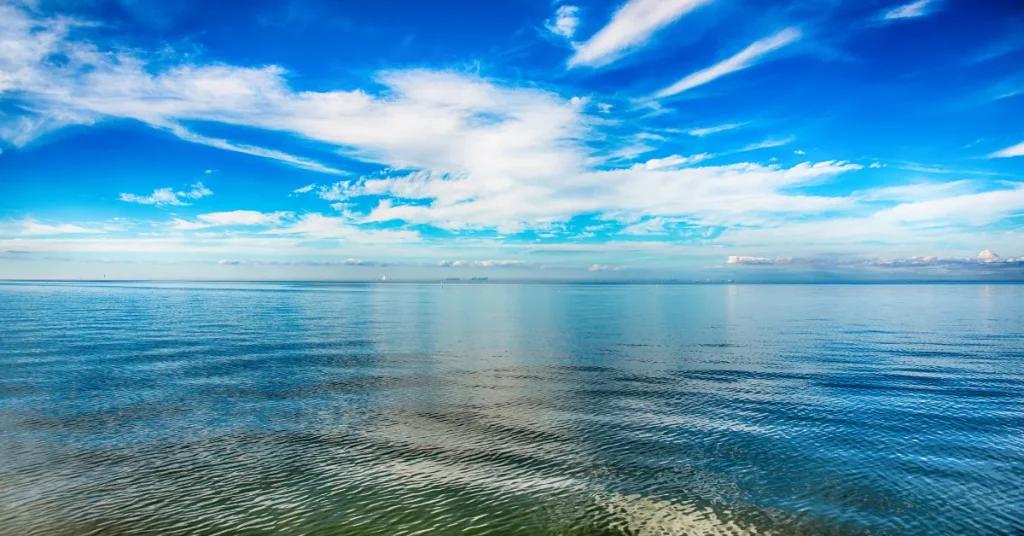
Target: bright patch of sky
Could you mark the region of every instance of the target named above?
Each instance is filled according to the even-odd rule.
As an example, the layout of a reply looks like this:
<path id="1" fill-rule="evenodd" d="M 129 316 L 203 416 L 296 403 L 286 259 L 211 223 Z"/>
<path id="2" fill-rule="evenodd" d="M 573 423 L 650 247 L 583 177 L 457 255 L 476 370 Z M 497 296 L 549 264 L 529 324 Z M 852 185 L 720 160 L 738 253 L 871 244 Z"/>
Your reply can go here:
<path id="1" fill-rule="evenodd" d="M 337 2 L 301 0 L 275 4 L 103 0 L 89 3 L 0 1 L 0 278 L 59 277 L 326 279 L 486 277 L 528 279 L 814 279 L 1024 278 L 1024 130 L 1016 117 L 1024 117 L 1024 12 L 1007 2 L 982 7 L 962 2 L 671 0 L 472 2 Z"/>

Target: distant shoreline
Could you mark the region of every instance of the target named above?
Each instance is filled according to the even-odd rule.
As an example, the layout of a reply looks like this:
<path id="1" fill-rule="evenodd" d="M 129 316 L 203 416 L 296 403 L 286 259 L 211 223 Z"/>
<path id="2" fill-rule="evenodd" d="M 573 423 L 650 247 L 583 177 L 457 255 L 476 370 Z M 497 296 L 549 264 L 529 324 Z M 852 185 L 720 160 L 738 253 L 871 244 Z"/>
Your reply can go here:
<path id="1" fill-rule="evenodd" d="M 611 286 L 738 286 L 765 285 L 835 286 L 852 285 L 1024 285 L 1024 280 L 848 280 L 826 281 L 767 281 L 763 280 L 735 281 L 709 281 L 635 280 L 513 280 L 491 279 L 486 281 L 476 280 L 389 280 L 385 281 L 361 279 L 356 280 L 330 279 L 291 280 L 193 279 L 0 279 L 0 283 L 77 283 L 75 284 L 174 283 L 233 284 L 287 284 L 330 285 L 334 284 L 387 286 L 396 285 L 439 285 L 462 286 L 503 285 L 588 285 Z"/>

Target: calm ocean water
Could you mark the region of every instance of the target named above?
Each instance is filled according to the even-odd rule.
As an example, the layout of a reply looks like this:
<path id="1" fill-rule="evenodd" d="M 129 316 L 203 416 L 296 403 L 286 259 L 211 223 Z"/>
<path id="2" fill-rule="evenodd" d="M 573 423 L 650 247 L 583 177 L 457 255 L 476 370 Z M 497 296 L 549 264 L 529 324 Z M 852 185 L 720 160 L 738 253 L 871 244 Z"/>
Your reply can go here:
<path id="1" fill-rule="evenodd" d="M 728 285 L 714 286 L 431 284 L 0 283 L 0 534 L 416 534 L 791 534 L 987 534 L 1024 532 L 1024 285 Z"/>

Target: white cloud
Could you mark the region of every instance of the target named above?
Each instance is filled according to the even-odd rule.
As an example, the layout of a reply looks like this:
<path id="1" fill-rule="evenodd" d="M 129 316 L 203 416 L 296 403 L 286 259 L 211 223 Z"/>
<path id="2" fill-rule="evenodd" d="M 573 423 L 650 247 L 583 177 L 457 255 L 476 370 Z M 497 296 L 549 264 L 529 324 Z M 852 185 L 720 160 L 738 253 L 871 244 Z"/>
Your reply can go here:
<path id="1" fill-rule="evenodd" d="M 799 29 L 792 27 L 783 30 L 772 36 L 756 41 L 738 53 L 712 66 L 691 74 L 654 94 L 655 98 L 662 98 L 674 95 L 713 81 L 718 78 L 734 72 L 748 68 L 754 65 L 765 55 L 782 48 L 800 39 L 801 33 Z"/>
<path id="2" fill-rule="evenodd" d="M 978 258 L 979 261 L 988 263 L 993 262 L 999 262 L 1003 259 L 997 254 L 988 249 L 984 249 L 983 251 L 979 253 Z"/>
<path id="3" fill-rule="evenodd" d="M 524 179 L 516 183 L 494 182 L 477 177 L 465 177 L 453 180 L 433 175 L 416 174 L 366 181 L 348 190 L 347 195 L 387 195 L 415 202 L 384 200 L 364 219 L 371 222 L 397 220 L 452 229 L 469 228 L 496 228 L 502 232 L 512 232 L 548 222 L 565 221 L 579 213 L 618 213 L 634 216 L 689 216 L 694 222 L 712 224 L 739 223 L 759 214 L 782 213 L 811 213 L 849 206 L 849 199 L 780 193 L 783 189 L 860 169 L 858 165 L 845 162 L 820 162 L 815 164 L 805 163 L 788 168 L 747 163 L 733 165 L 650 170 L 640 167 L 564 175 L 555 180 L 549 175 Z"/>
<path id="4" fill-rule="evenodd" d="M 219 265 L 226 266 L 237 266 L 241 265 L 254 266 L 299 266 L 322 267 L 347 266 L 388 266 L 388 263 L 373 261 L 368 261 L 350 258 L 341 260 L 244 260 L 222 259 L 216 263 Z"/>
<path id="5" fill-rule="evenodd" d="M 950 197 L 961 194 L 975 192 L 980 185 L 974 181 L 964 180 L 938 183 L 934 182 L 924 182 L 870 189 L 863 192 L 856 192 L 852 194 L 866 201 L 920 201 Z"/>
<path id="6" fill-rule="evenodd" d="M 592 272 L 603 271 L 622 271 L 627 267 L 616 265 L 606 265 L 594 264 L 587 269 Z"/>
<path id="7" fill-rule="evenodd" d="M 218 132 L 231 132 L 232 126 L 280 133 L 387 168 L 383 172 L 326 185 L 310 184 L 292 193 L 313 193 L 334 204 L 339 213 L 294 215 L 240 211 L 207 214 L 172 223 L 180 230 L 225 226 L 264 226 L 252 229 L 213 229 L 208 233 L 173 233 L 182 239 L 44 238 L 31 240 L 48 248 L 124 251 L 272 251 L 306 247 L 317 239 L 345 242 L 345 255 L 359 255 L 358 248 L 391 243 L 404 254 L 418 241 L 432 247 L 443 247 L 407 229 L 378 229 L 380 222 L 436 225 L 447 229 L 550 230 L 580 214 L 614 215 L 616 222 L 634 222 L 622 234 L 661 233 L 669 223 L 726 227 L 721 236 L 706 243 L 749 248 L 816 245 L 846 248 L 852 244 L 936 244 L 946 240 L 978 240 L 976 226 L 997 222 L 1024 211 L 1024 195 L 1015 187 L 978 183 L 911 184 L 844 195 L 809 195 L 800 189 L 862 168 L 840 161 L 809 162 L 789 167 L 749 162 L 707 166 L 706 155 L 672 155 L 607 170 L 609 154 L 625 155 L 628 148 L 617 142 L 593 148 L 608 139 L 600 129 L 619 118 L 597 113 L 602 107 L 531 86 L 517 87 L 462 72 L 415 70 L 379 72 L 375 90 L 299 91 L 288 86 L 289 74 L 279 67 L 242 68 L 229 65 L 166 64 L 166 56 L 155 62 L 139 51 L 106 50 L 68 38 L 67 22 L 33 19 L 18 9 L 1 5 L 2 40 L 18 52 L 0 56 L 0 90 L 4 99 L 26 105 L 27 115 L 0 117 L 0 136 L 13 143 L 27 143 L 32 137 L 69 123 L 89 124 L 110 118 L 131 118 L 194 142 L 270 158 L 301 168 L 329 173 L 340 172 L 320 162 L 191 132 L 180 125 L 218 124 Z M 778 35 L 755 44 L 694 80 L 702 83 L 756 63 L 763 55 L 797 38 Z M 199 184 L 188 190 L 157 189 L 151 195 L 121 194 L 125 201 L 158 205 L 183 205 L 213 192 Z M 88 225 L 40 224 L 32 229 L 39 235 L 89 233 Z M 994 230 L 983 237 L 997 250 L 1010 252 L 1020 236 Z M 508 251 L 496 248 L 478 254 L 457 250 L 443 255 L 448 258 L 500 258 Z M 705 136 L 741 126 L 736 123 L 674 132 Z M 652 243 L 627 245 L 672 255 L 682 250 Z M 599 244 L 586 251 L 634 251 L 621 244 Z M 855 216 L 819 218 L 815 216 L 856 208 Z M 744 148 L 773 147 L 790 140 L 770 140 Z M 370 196 L 390 197 L 365 212 Z M 635 45 L 628 45 L 603 56 L 602 62 Z M 659 143 L 648 137 L 644 153 Z M 33 30 L 7 30 L 23 23 Z M 1024 152 L 1018 145 L 999 153 Z M 746 249 L 755 255 L 776 253 Z"/>
<path id="8" fill-rule="evenodd" d="M 82 227 L 74 224 L 45 224 L 32 219 L 25 219 L 1 226 L 0 227 L 0 233 L 4 233 L 4 228 L 11 229 L 8 232 L 22 236 L 70 235 L 71 234 L 97 234 L 105 232 L 100 229 L 94 229 Z"/>
<path id="9" fill-rule="evenodd" d="M 196 142 L 245 151 L 315 170 L 317 164 L 244 146 L 197 136 L 179 126 L 184 122 L 211 122 L 287 133 L 334 147 L 352 157 L 380 164 L 390 170 L 384 177 L 339 182 L 312 190 L 326 200 L 340 202 L 359 195 L 392 196 L 369 213 L 336 221 L 304 217 L 291 224 L 295 231 L 346 236 L 354 223 L 402 220 L 451 228 L 494 228 L 502 232 L 541 227 L 587 212 L 615 211 L 640 216 L 691 216 L 699 221 L 744 221 L 769 213 L 810 213 L 845 206 L 846 199 L 782 193 L 809 174 L 819 178 L 860 168 L 836 161 L 785 168 L 748 163 L 675 169 L 682 161 L 651 161 L 641 169 L 594 170 L 594 152 L 585 141 L 592 137 L 596 118 L 588 116 L 586 99 L 567 98 L 533 87 L 510 87 L 470 74 L 419 70 L 381 72 L 377 81 L 386 89 L 377 95 L 360 90 L 294 92 L 288 85 L 285 71 L 279 67 L 243 68 L 223 64 L 166 66 L 123 52 L 114 57 L 87 43 L 72 40 L 56 26 L 29 20 L 50 30 L 14 34 L 14 41 L 36 44 L 42 52 L 19 66 L 31 75 L 13 80 L 19 94 L 39 108 L 80 111 L 91 118 L 130 117 Z M 636 24 L 684 9 L 679 2 L 632 2 L 623 7 L 607 30 Z M 164 188 L 149 195 L 124 194 L 126 202 L 172 205 L 185 204 L 188 198 Z M 71 60 L 67 68 L 45 59 L 63 51 Z M 27 20 L 24 11 L 11 15 Z"/>
<path id="10" fill-rule="evenodd" d="M 180 230 L 191 230 L 225 226 L 262 226 L 279 225 L 284 219 L 292 217 L 292 213 L 284 212 L 263 213 L 258 211 L 240 210 L 233 211 L 199 214 L 194 222 L 178 219 L 174 220 L 173 227 Z"/>
<path id="11" fill-rule="evenodd" d="M 796 150 L 795 149 L 794 154 L 799 155 L 806 155 L 806 152 L 802 150 Z"/>
<path id="12" fill-rule="evenodd" d="M 672 222 L 672 220 L 660 217 L 655 217 L 638 222 L 624 228 L 618 233 L 625 235 L 642 235 L 664 233 L 666 225 Z"/>
<path id="13" fill-rule="evenodd" d="M 144 196 L 128 193 L 121 193 L 119 197 L 121 201 L 140 204 L 162 206 L 168 205 L 179 206 L 190 205 L 182 200 L 184 199 L 193 200 L 213 195 L 213 192 L 204 186 L 202 182 L 198 182 L 185 191 L 175 191 L 170 188 L 162 188 L 154 190 L 152 194 Z"/>
<path id="14" fill-rule="evenodd" d="M 575 52 L 568 61 L 569 67 L 586 66 L 596 67 L 608 64 L 620 58 L 630 50 L 647 42 L 653 34 L 698 7 L 710 0 L 629 0 L 614 13 L 609 23 L 585 42 L 577 45 Z"/>
<path id="15" fill-rule="evenodd" d="M 546 28 L 554 34 L 567 39 L 570 39 L 574 37 L 579 21 L 578 16 L 579 10 L 578 6 L 562 5 L 557 10 L 554 18 L 545 22 Z"/>
<path id="16" fill-rule="evenodd" d="M 900 167 L 904 170 L 930 174 L 954 174 L 959 172 L 946 168 L 935 166 L 928 166 L 911 163 Z"/>
<path id="17" fill-rule="evenodd" d="M 934 0 L 917 0 L 917 1 L 892 8 L 884 12 L 882 16 L 883 20 L 893 20 L 922 17 L 929 14 L 929 8 Z"/>
<path id="18" fill-rule="evenodd" d="M 211 225 L 198 221 L 190 221 L 182 219 L 174 219 L 170 224 L 173 229 L 185 231 L 204 229 L 211 227 Z"/>
<path id="19" fill-rule="evenodd" d="M 946 225 L 981 225 L 995 222 L 1012 215 L 1024 213 L 1024 184 L 1017 183 L 1009 188 L 927 200 L 904 203 L 876 213 L 875 217 L 884 220 L 903 222 L 941 222 Z"/>
<path id="20" fill-rule="evenodd" d="M 991 98 L 995 101 L 1011 98 L 1024 94 L 1024 89 L 1020 88 L 1012 88 L 1014 89 L 1001 90 Z"/>
<path id="21" fill-rule="evenodd" d="M 198 199 L 213 195 L 213 192 L 208 188 L 204 186 L 202 182 L 198 182 L 191 186 L 191 189 L 183 192 L 177 192 L 178 196 L 189 199 Z"/>
<path id="22" fill-rule="evenodd" d="M 772 258 L 749 256 L 729 256 L 727 259 L 727 264 L 759 265 L 764 265 L 785 264 L 792 260 L 788 258 Z"/>
<path id="23" fill-rule="evenodd" d="M 267 235 L 298 235 L 314 239 L 340 239 L 346 241 L 372 243 L 388 243 L 415 242 L 420 240 L 420 236 L 417 232 L 405 230 L 392 230 L 366 229 L 353 224 L 351 220 L 345 217 L 333 217 L 315 213 L 303 215 L 290 224 L 264 231 Z"/>
<path id="24" fill-rule="evenodd" d="M 989 155 L 989 158 L 1004 158 L 1024 156 L 1024 141 L 1018 144 L 993 153 Z"/>
<path id="25" fill-rule="evenodd" d="M 8 142 L 25 143 L 49 128 L 25 127 L 24 122 L 61 126 L 72 123 L 90 123 L 106 118 L 130 118 L 170 132 L 185 140 L 277 160 L 309 170 L 331 173 L 341 172 L 324 164 L 276 151 L 204 136 L 183 128 L 184 121 L 213 122 L 289 133 L 337 147 L 349 156 L 375 162 L 397 169 L 434 169 L 446 173 L 486 172 L 517 175 L 555 167 L 567 168 L 579 164 L 578 156 L 564 150 L 582 135 L 581 99 L 563 100 L 554 94 L 534 88 L 507 88 L 468 74 L 419 70 L 383 72 L 378 81 L 387 89 L 377 96 L 361 91 L 295 92 L 288 86 L 283 68 L 272 66 L 253 68 L 213 65 L 149 63 L 146 58 L 126 51 L 104 51 L 87 42 L 71 40 L 66 28 L 49 19 L 32 19 L 27 12 L 5 5 L 3 15 L 18 22 L 17 31 L 6 37 L 14 49 L 39 49 L 34 54 L 3 58 L 2 72 L 24 73 L 4 79 L 4 87 L 32 105 L 26 115 L 4 119 Z M 58 112 L 68 117 L 57 124 L 47 119 Z M 68 58 L 63 64 L 49 58 Z"/>
<path id="26" fill-rule="evenodd" d="M 428 254 L 435 257 L 447 250 L 443 247 L 438 250 L 417 242 L 418 234 L 411 237 L 394 236 L 391 232 L 349 227 L 343 237 L 338 233 L 326 233 L 326 243 L 316 242 L 319 237 L 300 233 L 275 233 L 270 230 L 253 235 L 242 235 L 212 232 L 183 236 L 179 234 L 151 234 L 128 237 L 107 236 L 99 237 L 73 236 L 38 236 L 0 239 L 0 250 L 14 250 L 40 252 L 73 252 L 147 254 L 172 254 L 176 253 L 226 255 L 250 254 L 269 255 L 308 255 L 317 256 L 341 253 L 360 256 L 384 255 L 389 258 L 397 258 Z M 343 253 L 335 246 L 344 243 Z M 462 245 L 460 251 L 472 249 Z"/>
<path id="27" fill-rule="evenodd" d="M 770 139 L 748 145 L 738 150 L 738 152 L 744 152 L 758 150 L 768 148 L 773 148 L 783 146 L 790 143 L 795 139 L 791 137 L 792 138 L 778 139 Z"/>
<path id="28" fill-rule="evenodd" d="M 261 225 L 270 225 L 280 223 L 282 219 L 290 217 L 291 213 L 283 212 L 264 213 L 256 211 L 240 210 L 203 214 L 196 216 L 198 220 L 214 225 L 222 226 L 231 225 L 242 225 L 246 226 Z"/>
<path id="29" fill-rule="evenodd" d="M 885 167 L 885 165 L 878 162 L 872 162 L 869 167 L 872 169 L 878 169 L 884 167 Z"/>
<path id="30" fill-rule="evenodd" d="M 905 196 L 907 200 L 896 205 L 859 216 L 846 216 L 806 221 L 765 221 L 760 227 L 733 227 L 725 229 L 714 242 L 732 247 L 786 249 L 796 252 L 823 250 L 868 250 L 872 251 L 905 248 L 909 245 L 932 249 L 954 250 L 973 249 L 977 242 L 982 241 L 1001 249 L 1020 249 L 1021 235 L 1012 230 L 985 227 L 1024 213 L 1024 184 L 975 193 L 972 186 L 956 185 L 945 189 L 925 186 L 915 190 L 911 187 L 901 191 L 887 188 L 855 194 L 859 198 L 885 197 L 898 201 Z M 929 195 L 933 198 L 910 199 L 915 194 Z"/>
<path id="31" fill-rule="evenodd" d="M 298 188 L 292 191 L 293 194 L 301 194 L 308 193 L 318 186 L 315 184 L 310 184 L 303 187 Z"/>
<path id="32" fill-rule="evenodd" d="M 142 196 L 129 193 L 121 193 L 119 199 L 126 202 L 151 205 L 185 205 L 186 203 L 182 202 L 172 188 L 162 188 L 154 190 L 152 194 L 147 196 Z"/>
<path id="33" fill-rule="evenodd" d="M 678 155 L 672 155 L 664 158 L 656 159 L 651 159 L 644 163 L 634 165 L 634 169 L 640 169 L 653 170 L 678 167 L 689 164 L 694 164 L 710 158 L 712 155 L 705 153 L 685 157 Z"/>
<path id="34" fill-rule="evenodd" d="M 731 256 L 727 257 L 727 264 L 754 266 L 786 266 L 843 269 L 883 268 L 887 269 L 936 267 L 977 269 L 1008 268 L 1018 270 L 1024 267 L 1024 257 L 1002 257 L 985 248 L 976 257 L 944 257 L 936 255 L 923 255 L 908 257 L 893 257 L 879 258 L 852 256 L 824 256 L 797 258 L 791 257 L 779 257 Z"/>
<path id="35" fill-rule="evenodd" d="M 208 137 L 196 134 L 178 125 L 171 125 L 167 129 L 176 136 L 186 141 L 206 145 L 217 148 L 285 162 L 299 168 L 322 173 L 335 174 L 345 174 L 340 170 L 329 167 L 315 161 L 291 155 L 280 151 L 244 144 L 238 144 L 222 139 Z"/>
<path id="36" fill-rule="evenodd" d="M 531 265 L 525 261 L 511 260 L 494 260 L 472 261 L 457 260 L 453 261 L 443 260 L 438 263 L 438 267 L 451 268 L 458 268 L 462 267 L 475 268 L 521 268 L 530 267 Z"/>
<path id="37" fill-rule="evenodd" d="M 347 199 L 349 196 L 349 192 L 351 189 L 351 181 L 341 181 L 325 186 L 319 186 L 316 188 L 318 197 L 328 201 L 339 201 Z"/>
<path id="38" fill-rule="evenodd" d="M 725 124 L 711 127 L 691 129 L 686 131 L 687 134 L 697 137 L 702 137 L 735 129 L 744 125 L 744 123 L 735 123 L 733 124 Z"/>
<path id="39" fill-rule="evenodd" d="M 634 137 L 635 142 L 624 146 L 620 146 L 609 153 L 606 158 L 606 161 L 626 160 L 631 161 L 641 155 L 654 151 L 657 148 Z"/>

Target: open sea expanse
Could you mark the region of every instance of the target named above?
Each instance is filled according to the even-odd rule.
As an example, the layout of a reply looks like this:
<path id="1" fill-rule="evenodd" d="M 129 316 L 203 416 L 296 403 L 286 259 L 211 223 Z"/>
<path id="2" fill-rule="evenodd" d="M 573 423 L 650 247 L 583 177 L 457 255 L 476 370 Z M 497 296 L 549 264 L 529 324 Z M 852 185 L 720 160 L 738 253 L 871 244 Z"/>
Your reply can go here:
<path id="1" fill-rule="evenodd" d="M 1024 534 L 1024 285 L 705 285 L 204 283 L 182 282 L 30 283 L 0 282 L 0 534 L 746 534 Z"/>

